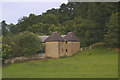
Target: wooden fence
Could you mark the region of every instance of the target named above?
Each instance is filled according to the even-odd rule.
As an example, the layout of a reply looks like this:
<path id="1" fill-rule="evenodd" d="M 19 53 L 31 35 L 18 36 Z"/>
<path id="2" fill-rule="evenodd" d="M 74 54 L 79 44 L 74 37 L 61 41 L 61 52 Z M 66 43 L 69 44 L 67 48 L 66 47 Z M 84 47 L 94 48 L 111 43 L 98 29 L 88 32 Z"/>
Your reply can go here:
<path id="1" fill-rule="evenodd" d="M 92 48 L 92 46 L 89 46 L 85 47 L 81 47 L 80 50 L 81 51 L 87 50 L 91 50 Z"/>

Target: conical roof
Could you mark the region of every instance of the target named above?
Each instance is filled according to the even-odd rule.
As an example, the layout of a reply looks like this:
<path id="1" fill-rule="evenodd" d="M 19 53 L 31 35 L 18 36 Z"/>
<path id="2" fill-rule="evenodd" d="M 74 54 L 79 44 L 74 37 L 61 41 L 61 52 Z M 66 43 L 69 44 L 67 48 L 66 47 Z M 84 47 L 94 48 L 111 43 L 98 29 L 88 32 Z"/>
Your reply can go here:
<path id="1" fill-rule="evenodd" d="M 63 41 L 63 39 L 57 32 L 53 32 L 45 41 L 45 42 L 54 41 Z"/>
<path id="2" fill-rule="evenodd" d="M 65 41 L 80 41 L 78 37 L 77 39 L 77 36 L 76 36 L 71 32 L 69 32 L 64 38 Z"/>

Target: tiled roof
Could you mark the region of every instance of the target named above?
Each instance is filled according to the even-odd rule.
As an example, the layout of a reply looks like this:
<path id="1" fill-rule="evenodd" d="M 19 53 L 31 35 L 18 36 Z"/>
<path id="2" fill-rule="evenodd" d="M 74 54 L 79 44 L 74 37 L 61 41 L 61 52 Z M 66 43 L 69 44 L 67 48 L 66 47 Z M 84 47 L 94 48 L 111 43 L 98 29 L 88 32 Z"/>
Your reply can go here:
<path id="1" fill-rule="evenodd" d="M 50 41 L 80 41 L 78 37 L 77 39 L 77 35 L 76 37 L 72 32 L 70 32 L 66 35 L 60 35 L 56 32 L 54 32 L 49 36 L 38 36 L 41 40 L 41 42 Z"/>
<path id="2" fill-rule="evenodd" d="M 76 36 L 71 32 L 69 32 L 64 38 L 65 41 L 80 41 L 78 37 L 77 39 L 77 36 Z"/>
<path id="3" fill-rule="evenodd" d="M 63 39 L 57 32 L 53 32 L 45 41 L 45 42 L 52 41 L 63 41 Z"/>

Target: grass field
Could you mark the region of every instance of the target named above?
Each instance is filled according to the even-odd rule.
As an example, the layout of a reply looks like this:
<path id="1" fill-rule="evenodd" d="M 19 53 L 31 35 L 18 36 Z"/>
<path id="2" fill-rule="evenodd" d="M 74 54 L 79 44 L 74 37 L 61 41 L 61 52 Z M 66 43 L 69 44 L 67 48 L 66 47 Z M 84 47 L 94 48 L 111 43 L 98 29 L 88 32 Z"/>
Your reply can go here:
<path id="1" fill-rule="evenodd" d="M 21 63 L 11 64 L 7 66 L 3 67 L 3 78 L 117 78 L 118 76 L 118 53 L 114 52 L 114 51 L 102 48 L 103 49 L 98 49 L 88 50 L 81 52 L 78 53 L 71 57 L 66 57 L 59 59 L 40 60 L 25 62 L 26 63 Z M 89 55 L 90 54 L 92 55 Z"/>

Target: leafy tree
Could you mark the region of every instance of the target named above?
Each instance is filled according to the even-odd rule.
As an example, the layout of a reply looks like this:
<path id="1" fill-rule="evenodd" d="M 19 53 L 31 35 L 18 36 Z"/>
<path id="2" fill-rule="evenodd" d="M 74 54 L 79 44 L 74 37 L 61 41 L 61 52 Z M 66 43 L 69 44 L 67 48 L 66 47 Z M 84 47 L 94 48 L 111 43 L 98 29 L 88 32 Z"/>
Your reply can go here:
<path id="1" fill-rule="evenodd" d="M 59 13 L 58 9 L 53 8 L 49 10 L 47 10 L 45 14 L 53 14 L 58 16 L 59 14 Z"/>
<path id="2" fill-rule="evenodd" d="M 73 22 L 72 20 L 69 20 L 63 23 L 64 27 L 64 31 L 66 35 L 68 32 L 73 32 L 74 31 Z"/>
<path id="3" fill-rule="evenodd" d="M 42 35 L 49 34 L 49 30 L 48 29 L 50 25 L 50 24 L 36 23 L 38 24 L 33 24 L 33 25 L 28 27 L 27 30 L 28 31 L 35 33 L 38 33 L 39 35 L 42 34 Z"/>
<path id="4" fill-rule="evenodd" d="M 53 24 L 51 25 L 50 25 L 48 29 L 50 35 L 52 32 L 58 32 L 59 33 L 60 28 L 57 26 Z"/>
<path id="5" fill-rule="evenodd" d="M 57 16 L 52 14 L 46 14 L 42 15 L 42 22 L 45 24 L 51 24 L 58 25 L 59 24 L 59 20 Z"/>
<path id="6" fill-rule="evenodd" d="M 36 17 L 36 15 L 32 14 L 30 14 L 29 17 L 23 16 L 23 18 L 20 18 L 18 21 L 17 25 L 16 25 L 18 28 L 19 32 L 23 32 L 27 30 L 28 26 L 30 26 L 34 24 L 38 23 L 39 19 L 37 19 L 40 17 L 39 15 L 38 18 Z"/>
<path id="7" fill-rule="evenodd" d="M 10 33 L 15 34 L 19 33 L 18 32 L 18 27 L 15 27 L 17 26 L 11 23 L 12 24 L 8 25 L 9 29 L 10 29 Z"/>
<path id="8" fill-rule="evenodd" d="M 113 47 L 118 47 L 119 42 L 118 41 L 119 36 L 118 38 L 118 31 L 119 33 L 118 29 L 119 25 L 118 27 L 118 13 L 113 13 L 110 18 L 110 21 L 106 24 L 108 29 L 107 34 L 105 36 L 105 40 L 106 46 L 107 44 L 110 48 L 110 46 Z"/>
<path id="9" fill-rule="evenodd" d="M 38 38 L 39 37 L 34 34 L 29 32 L 24 32 L 24 33 L 16 35 L 11 34 L 13 35 L 7 35 L 7 37 L 3 37 L 3 44 L 10 46 L 11 46 L 11 57 L 26 56 L 37 54 L 38 51 L 42 51 L 42 45 L 40 39 Z M 5 54 L 7 54 L 6 52 Z"/>
<path id="10" fill-rule="evenodd" d="M 90 45 L 94 43 L 99 42 L 103 40 L 103 35 L 104 37 L 103 33 L 104 34 L 101 29 L 100 27 L 102 26 L 100 24 L 88 19 L 83 19 L 79 16 L 80 17 L 75 17 L 74 21 L 73 22 L 73 26 L 74 30 L 73 30 L 76 35 L 80 38 L 81 42 L 81 46 L 85 46 Z"/>
<path id="11" fill-rule="evenodd" d="M 7 24 L 5 23 L 7 22 L 3 20 L 1 23 L 2 29 L 2 35 L 6 36 L 7 35 L 9 31 L 7 30 L 9 30 Z"/>
<path id="12" fill-rule="evenodd" d="M 12 52 L 11 46 L 10 46 L 6 44 L 2 44 L 2 59 L 3 61 L 9 58 L 11 58 L 11 50 Z"/>
<path id="13" fill-rule="evenodd" d="M 20 39 L 19 42 L 20 48 L 21 46 L 24 52 L 23 54 L 26 56 L 33 55 L 37 53 L 37 51 L 41 50 L 42 48 L 41 47 L 42 45 L 40 39 L 38 38 L 39 37 L 34 34 L 29 32 L 24 32 L 24 33 L 20 35 Z"/>

